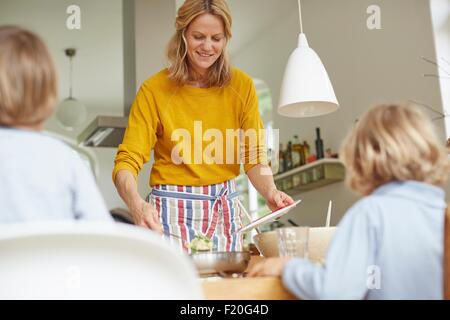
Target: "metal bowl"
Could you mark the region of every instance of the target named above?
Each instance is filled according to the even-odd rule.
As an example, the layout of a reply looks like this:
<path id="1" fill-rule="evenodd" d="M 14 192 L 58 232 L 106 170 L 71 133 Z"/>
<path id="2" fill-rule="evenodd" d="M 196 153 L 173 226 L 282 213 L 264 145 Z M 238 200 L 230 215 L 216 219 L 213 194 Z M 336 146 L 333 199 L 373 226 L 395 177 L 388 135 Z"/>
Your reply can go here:
<path id="1" fill-rule="evenodd" d="M 238 274 L 243 273 L 246 269 L 250 260 L 250 252 L 198 252 L 190 255 L 196 267 L 199 275 L 222 274 Z"/>

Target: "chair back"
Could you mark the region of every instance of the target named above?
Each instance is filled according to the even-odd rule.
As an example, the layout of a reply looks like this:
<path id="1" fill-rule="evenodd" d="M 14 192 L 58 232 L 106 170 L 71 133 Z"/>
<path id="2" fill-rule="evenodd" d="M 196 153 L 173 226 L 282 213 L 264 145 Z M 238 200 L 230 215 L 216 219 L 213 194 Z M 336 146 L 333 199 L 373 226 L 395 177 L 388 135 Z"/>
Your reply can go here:
<path id="1" fill-rule="evenodd" d="M 6 225 L 0 227 L 0 299 L 114 299 L 138 299 L 179 300 L 202 299 L 203 295 L 196 271 L 188 256 L 184 255 L 159 236 L 146 229 L 117 223 L 106 224 L 79 222 L 66 223 Z"/>

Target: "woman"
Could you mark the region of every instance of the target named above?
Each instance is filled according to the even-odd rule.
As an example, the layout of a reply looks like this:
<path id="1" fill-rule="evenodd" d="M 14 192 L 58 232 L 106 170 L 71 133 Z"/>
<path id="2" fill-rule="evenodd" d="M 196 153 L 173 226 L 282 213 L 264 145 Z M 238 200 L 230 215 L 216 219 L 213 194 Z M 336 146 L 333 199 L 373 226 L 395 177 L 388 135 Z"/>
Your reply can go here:
<path id="1" fill-rule="evenodd" d="M 355 128 L 344 141 L 341 153 L 347 169 L 347 181 L 352 189 L 365 196 L 348 211 L 340 223 L 326 256 L 326 266 L 318 266 L 305 259 L 272 258 L 254 266 L 249 272 L 249 276 L 283 276 L 283 281 L 288 289 L 303 299 L 443 299 L 443 250 L 444 216 L 446 205 L 443 187 L 447 180 L 450 167 L 447 152 L 435 134 L 433 126 L 426 116 L 411 106 L 391 105 L 382 105 L 371 109 L 359 120 Z"/>
<path id="2" fill-rule="evenodd" d="M 136 223 L 175 239 L 185 251 L 189 251 L 188 245 L 196 236 L 204 235 L 213 241 L 216 251 L 238 251 L 242 249 L 242 238 L 234 233 L 241 225 L 241 211 L 238 205 L 235 179 L 240 173 L 241 156 L 245 171 L 255 188 L 264 196 L 270 209 L 274 210 L 293 203 L 290 197 L 276 189 L 270 169 L 266 164 L 262 122 L 259 114 L 256 91 L 251 78 L 238 69 L 230 67 L 226 51 L 226 46 L 231 37 L 231 16 L 225 0 L 188 0 L 180 7 L 176 21 L 176 32 L 168 46 L 169 67 L 156 74 L 143 83 L 131 108 L 128 127 L 123 142 L 119 147 L 115 162 L 113 179 L 120 195 L 127 204 Z M 135 179 L 143 164 L 148 161 L 153 148 L 155 161 L 150 176 L 150 184 L 153 189 L 146 202 L 139 196 Z M 242 151 L 239 144 L 242 139 Z"/>

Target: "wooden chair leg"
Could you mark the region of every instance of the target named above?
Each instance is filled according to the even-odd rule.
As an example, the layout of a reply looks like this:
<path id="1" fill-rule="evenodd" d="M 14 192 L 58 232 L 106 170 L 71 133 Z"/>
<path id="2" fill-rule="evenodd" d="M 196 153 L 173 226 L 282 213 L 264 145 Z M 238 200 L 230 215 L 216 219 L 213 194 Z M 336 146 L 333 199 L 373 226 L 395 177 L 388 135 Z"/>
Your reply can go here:
<path id="1" fill-rule="evenodd" d="M 444 299 L 446 300 L 450 300 L 450 205 L 449 205 L 446 210 L 445 218 L 444 239 L 444 260 L 443 267 L 444 275 L 443 273 L 444 279 Z"/>

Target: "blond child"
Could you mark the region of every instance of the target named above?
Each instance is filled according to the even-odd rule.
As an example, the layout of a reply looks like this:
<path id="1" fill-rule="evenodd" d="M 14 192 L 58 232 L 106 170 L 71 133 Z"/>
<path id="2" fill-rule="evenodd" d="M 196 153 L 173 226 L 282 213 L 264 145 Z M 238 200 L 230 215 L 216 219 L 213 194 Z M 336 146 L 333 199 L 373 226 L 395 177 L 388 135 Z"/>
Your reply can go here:
<path id="1" fill-rule="evenodd" d="M 57 98 L 57 77 L 52 59 L 46 46 L 40 38 L 31 32 L 15 26 L 0 26 L 0 207 L 0 223 L 10 223 L 49 220 L 62 220 L 87 219 L 112 221 L 91 173 L 87 167 L 71 148 L 59 141 L 47 136 L 42 132 L 44 123 L 52 114 Z"/>
<path id="2" fill-rule="evenodd" d="M 449 171 L 449 163 L 444 144 L 437 139 L 431 123 L 415 106 L 389 105 L 379 105 L 366 112 L 346 138 L 341 149 L 341 157 L 347 168 L 347 181 L 350 188 L 365 196 L 351 207 L 341 221 L 326 255 L 326 265 L 318 266 L 305 259 L 274 258 L 255 266 L 250 272 L 250 276 L 273 275 L 282 275 L 283 282 L 288 289 L 301 299 L 443 299 L 443 248 L 444 214 L 446 206 L 444 187 Z"/>

